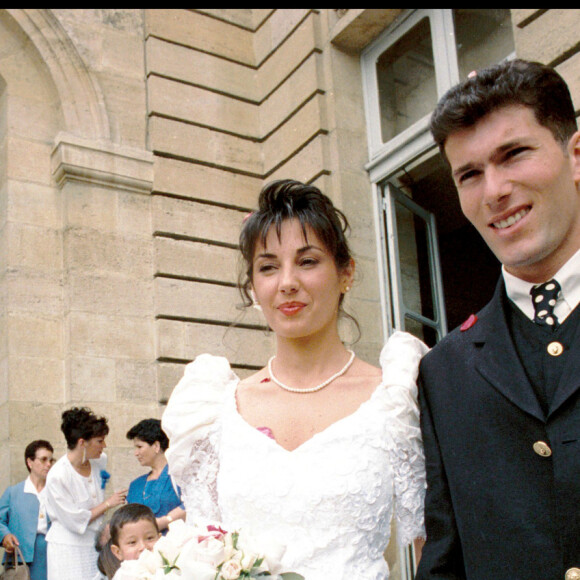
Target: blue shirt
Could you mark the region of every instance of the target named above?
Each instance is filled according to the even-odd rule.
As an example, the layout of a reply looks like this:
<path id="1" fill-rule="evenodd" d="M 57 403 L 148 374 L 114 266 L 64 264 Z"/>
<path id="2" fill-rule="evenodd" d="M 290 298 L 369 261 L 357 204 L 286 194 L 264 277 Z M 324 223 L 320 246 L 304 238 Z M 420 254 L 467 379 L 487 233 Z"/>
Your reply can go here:
<path id="1" fill-rule="evenodd" d="M 147 481 L 148 473 L 137 478 L 130 483 L 127 498 L 127 503 L 137 503 L 146 505 L 150 507 L 156 517 L 161 517 L 167 514 L 176 507 L 184 507 L 180 497 L 180 489 L 177 494 L 168 473 L 168 466 L 166 465 L 157 479 Z"/>

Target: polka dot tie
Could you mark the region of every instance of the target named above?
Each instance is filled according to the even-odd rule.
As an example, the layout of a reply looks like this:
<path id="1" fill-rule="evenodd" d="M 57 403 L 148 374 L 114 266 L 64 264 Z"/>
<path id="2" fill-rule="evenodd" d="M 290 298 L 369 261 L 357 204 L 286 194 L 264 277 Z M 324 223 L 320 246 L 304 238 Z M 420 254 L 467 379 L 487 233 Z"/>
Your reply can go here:
<path id="1" fill-rule="evenodd" d="M 534 308 L 535 314 L 533 321 L 541 326 L 554 329 L 558 327 L 559 323 L 554 311 L 558 295 L 561 289 L 560 283 L 553 279 L 541 284 L 533 287 L 530 292 Z"/>

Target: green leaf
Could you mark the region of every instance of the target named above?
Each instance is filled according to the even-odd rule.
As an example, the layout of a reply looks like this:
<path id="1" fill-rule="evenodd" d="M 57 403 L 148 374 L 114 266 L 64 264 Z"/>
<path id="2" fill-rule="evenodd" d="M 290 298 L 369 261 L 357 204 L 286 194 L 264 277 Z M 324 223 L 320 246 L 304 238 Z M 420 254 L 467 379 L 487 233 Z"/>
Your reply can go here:
<path id="1" fill-rule="evenodd" d="M 305 580 L 303 576 L 299 574 L 292 572 L 288 572 L 280 575 L 280 577 L 284 580 Z"/>

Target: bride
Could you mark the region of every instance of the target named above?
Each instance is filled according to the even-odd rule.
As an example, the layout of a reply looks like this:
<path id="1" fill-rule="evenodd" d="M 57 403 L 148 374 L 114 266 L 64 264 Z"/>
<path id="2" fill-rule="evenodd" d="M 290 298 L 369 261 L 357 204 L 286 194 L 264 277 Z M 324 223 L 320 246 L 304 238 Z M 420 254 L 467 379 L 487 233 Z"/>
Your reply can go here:
<path id="1" fill-rule="evenodd" d="M 276 354 L 262 370 L 241 381 L 232 371 L 226 359 L 203 354 L 186 367 L 184 376 L 173 392 L 163 417 L 163 428 L 171 439 L 167 455 L 171 474 L 182 489 L 188 519 L 214 519 L 284 545 L 283 569 L 300 573 L 308 580 L 385 580 L 390 575 L 383 554 L 389 540 L 391 520 L 395 516 L 401 546 L 423 537 L 424 463 L 418 421 L 416 377 L 420 358 L 428 348 L 408 333 L 396 332 L 381 351 L 380 369 L 361 360 L 341 342 L 338 331 L 341 304 L 353 281 L 355 265 L 345 237 L 347 219 L 318 188 L 287 179 L 269 184 L 260 193 L 259 208 L 245 220 L 239 241 L 246 269 L 242 290 L 247 305 L 259 306 L 276 337 Z"/>

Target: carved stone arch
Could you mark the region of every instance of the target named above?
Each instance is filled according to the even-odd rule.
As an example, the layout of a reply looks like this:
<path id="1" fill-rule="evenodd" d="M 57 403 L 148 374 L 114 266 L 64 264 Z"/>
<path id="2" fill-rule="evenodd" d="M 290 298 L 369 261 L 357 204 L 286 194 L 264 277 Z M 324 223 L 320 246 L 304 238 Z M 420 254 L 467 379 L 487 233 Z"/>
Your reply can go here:
<path id="1" fill-rule="evenodd" d="M 63 131 L 81 138 L 108 142 L 111 138 L 109 121 L 101 89 L 97 81 L 84 64 L 74 45 L 58 21 L 49 9 L 5 9 L 30 39 L 47 67 L 60 97 L 65 126 Z"/>

